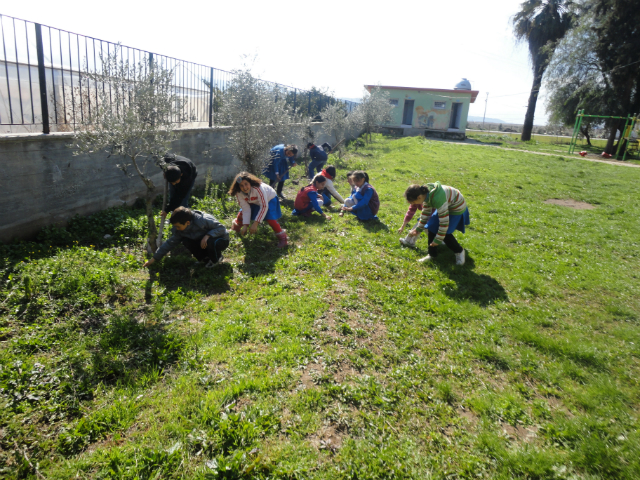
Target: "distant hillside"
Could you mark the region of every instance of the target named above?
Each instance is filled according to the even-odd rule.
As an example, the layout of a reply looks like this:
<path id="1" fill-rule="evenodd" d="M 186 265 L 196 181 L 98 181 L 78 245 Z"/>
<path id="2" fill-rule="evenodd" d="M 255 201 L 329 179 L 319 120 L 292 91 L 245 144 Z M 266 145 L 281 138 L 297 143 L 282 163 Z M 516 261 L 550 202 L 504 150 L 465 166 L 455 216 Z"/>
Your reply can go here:
<path id="1" fill-rule="evenodd" d="M 493 118 L 485 118 L 484 121 L 487 123 L 509 123 L 511 122 L 506 122 L 502 120 Z M 468 121 L 479 122 L 483 122 L 483 117 L 472 116 L 468 116 Z"/>

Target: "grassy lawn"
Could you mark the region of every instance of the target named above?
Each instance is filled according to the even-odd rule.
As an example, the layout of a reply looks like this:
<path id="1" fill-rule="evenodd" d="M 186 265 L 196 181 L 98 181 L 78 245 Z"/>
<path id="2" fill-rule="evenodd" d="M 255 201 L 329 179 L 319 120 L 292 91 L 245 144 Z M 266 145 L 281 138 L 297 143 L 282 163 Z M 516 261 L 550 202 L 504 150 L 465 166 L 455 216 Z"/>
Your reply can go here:
<path id="1" fill-rule="evenodd" d="M 568 151 L 571 138 L 542 135 L 532 135 L 532 140 L 527 142 L 520 141 L 520 134 L 512 133 L 489 133 L 467 132 L 467 137 L 481 142 L 506 148 L 519 149 L 537 152 L 564 155 L 568 155 Z M 585 151 L 596 156 L 599 158 L 605 147 L 607 142 L 605 139 L 591 139 L 592 146 L 588 145 L 585 139 L 579 139 L 575 149 L 576 152 Z M 632 154 L 627 154 L 625 161 L 636 164 L 640 164 L 640 159 L 637 153 Z"/>
<path id="2" fill-rule="evenodd" d="M 371 479 L 412 478 L 640 479 L 639 365 L 640 349 L 640 223 L 632 216 L 640 210 L 640 170 L 589 162 L 411 138 L 390 139 L 376 136 L 374 143 L 333 161 L 339 168 L 338 190 L 348 192 L 344 171 L 365 167 L 381 198 L 380 223 L 361 223 L 352 217 L 293 219 L 289 200 L 282 209 L 292 245 L 282 252 L 266 226 L 255 238 L 233 238 L 224 264 L 212 270 L 193 267 L 193 260 L 182 252 L 164 259 L 149 272 L 144 271 L 139 239 L 145 234 L 140 210 L 116 209 L 73 221 L 67 229 L 45 229 L 39 241 L 0 246 L 0 478 Z M 465 235 L 456 235 L 467 251 L 467 264 L 458 268 L 446 246 L 434 264 L 415 263 L 427 253 L 424 238 L 416 251 L 400 247 L 397 231 L 407 207 L 402 195 L 407 184 L 434 180 L 459 188 L 468 200 L 472 222 Z M 237 208 L 213 185 L 206 196 L 193 202 L 229 222 Z M 571 199 L 592 204 L 596 208 L 582 211 L 543 202 L 549 199 Z"/>

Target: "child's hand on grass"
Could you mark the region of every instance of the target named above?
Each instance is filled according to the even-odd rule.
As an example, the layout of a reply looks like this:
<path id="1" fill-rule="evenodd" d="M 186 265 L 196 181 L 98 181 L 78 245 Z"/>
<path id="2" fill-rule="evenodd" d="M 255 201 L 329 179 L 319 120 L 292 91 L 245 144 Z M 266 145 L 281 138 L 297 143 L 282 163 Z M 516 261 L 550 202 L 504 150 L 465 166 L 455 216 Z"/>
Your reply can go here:
<path id="1" fill-rule="evenodd" d="M 416 236 L 418 235 L 418 231 L 415 229 L 414 229 L 409 232 L 410 237 L 411 236 Z"/>
<path id="2" fill-rule="evenodd" d="M 241 236 L 245 235 L 247 232 L 248 227 L 247 225 L 243 225 L 240 230 L 240 232 L 239 232 Z"/>
<path id="3" fill-rule="evenodd" d="M 150 267 L 154 262 L 155 264 L 155 259 L 153 258 L 151 258 L 143 264 L 143 268 Z"/>
<path id="4" fill-rule="evenodd" d="M 254 222 L 249 229 L 249 233 L 252 234 L 256 234 L 258 230 L 258 223 L 256 222 Z"/>

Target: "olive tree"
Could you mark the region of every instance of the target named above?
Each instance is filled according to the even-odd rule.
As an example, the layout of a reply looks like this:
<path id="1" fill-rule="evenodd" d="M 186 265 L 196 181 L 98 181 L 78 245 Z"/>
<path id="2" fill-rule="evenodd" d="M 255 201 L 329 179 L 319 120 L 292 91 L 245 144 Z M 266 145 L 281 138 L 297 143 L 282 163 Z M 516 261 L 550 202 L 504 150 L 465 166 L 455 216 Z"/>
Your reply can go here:
<path id="1" fill-rule="evenodd" d="M 104 152 L 110 157 L 118 157 L 122 159 L 116 166 L 129 176 L 138 176 L 146 187 L 146 211 L 148 219 L 148 229 L 147 250 L 154 253 L 157 248 L 157 232 L 152 204 L 156 194 L 156 188 L 151 179 L 152 173 L 147 168 L 149 163 L 165 168 L 164 156 L 170 149 L 171 143 L 176 137 L 173 123 L 185 120 L 184 101 L 176 95 L 172 84 L 173 72 L 145 58 L 137 62 L 130 62 L 117 51 L 102 58 L 97 70 L 82 75 L 81 81 L 84 88 L 95 90 L 96 99 L 90 114 L 76 119 L 74 141 L 72 145 L 75 154 Z"/>
<path id="2" fill-rule="evenodd" d="M 242 162 L 250 173 L 259 176 L 269 156 L 269 151 L 272 146 L 286 141 L 300 132 L 302 116 L 296 113 L 287 105 L 285 92 L 279 88 L 254 77 L 249 70 L 234 70 L 234 77 L 223 94 L 220 108 L 216 116 L 216 126 L 232 126 L 227 141 L 227 145 L 232 154 Z"/>
<path id="3" fill-rule="evenodd" d="M 389 101 L 389 93 L 383 90 L 379 87 L 374 87 L 367 95 L 366 91 L 361 101 L 354 110 L 351 115 L 351 123 L 355 130 L 364 130 L 368 137 L 368 141 L 371 142 L 371 134 L 376 131 L 380 125 L 391 122 L 391 111 L 392 107 Z"/>
<path id="4" fill-rule="evenodd" d="M 349 124 L 347 112 L 343 103 L 336 103 L 325 107 L 321 114 L 323 120 L 322 129 L 323 133 L 334 139 L 336 145 L 341 142 L 345 138 Z"/>

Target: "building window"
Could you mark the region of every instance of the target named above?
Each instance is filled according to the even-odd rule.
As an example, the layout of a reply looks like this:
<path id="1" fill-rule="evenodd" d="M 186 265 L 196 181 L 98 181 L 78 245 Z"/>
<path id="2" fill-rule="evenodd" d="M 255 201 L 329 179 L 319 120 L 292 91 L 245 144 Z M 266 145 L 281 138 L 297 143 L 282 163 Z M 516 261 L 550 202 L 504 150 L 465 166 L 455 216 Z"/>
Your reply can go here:
<path id="1" fill-rule="evenodd" d="M 398 106 L 399 102 L 399 100 L 397 99 L 390 99 L 389 102 L 391 106 L 396 107 Z"/>
<path id="2" fill-rule="evenodd" d="M 446 102 L 440 102 L 436 101 L 435 103 L 434 101 L 434 109 L 441 110 L 447 109 L 446 108 Z"/>

